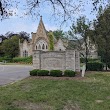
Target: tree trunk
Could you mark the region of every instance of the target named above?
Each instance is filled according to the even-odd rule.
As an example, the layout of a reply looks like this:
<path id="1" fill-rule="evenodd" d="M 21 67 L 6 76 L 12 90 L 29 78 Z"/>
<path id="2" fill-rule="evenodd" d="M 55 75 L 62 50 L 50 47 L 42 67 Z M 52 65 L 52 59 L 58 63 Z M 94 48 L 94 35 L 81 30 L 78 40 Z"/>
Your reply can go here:
<path id="1" fill-rule="evenodd" d="M 86 54 L 85 59 L 86 69 L 87 71 L 87 67 L 88 57 L 88 49 L 87 42 L 87 38 L 85 36 L 85 48 Z"/>
<path id="2" fill-rule="evenodd" d="M 108 44 L 107 39 L 106 37 L 106 47 L 105 51 L 107 52 L 105 54 L 106 58 L 105 56 L 106 60 L 105 58 L 106 68 L 106 72 L 107 70 L 108 58 L 108 46 L 107 42 Z"/>
<path id="3" fill-rule="evenodd" d="M 106 62 L 105 60 L 106 65 L 106 72 L 107 70 L 107 62 L 108 64 L 107 60 L 108 56 L 107 51 L 107 47 L 106 49 L 106 55 L 105 53 L 106 57 L 105 56 L 106 60 L 105 58 Z"/>

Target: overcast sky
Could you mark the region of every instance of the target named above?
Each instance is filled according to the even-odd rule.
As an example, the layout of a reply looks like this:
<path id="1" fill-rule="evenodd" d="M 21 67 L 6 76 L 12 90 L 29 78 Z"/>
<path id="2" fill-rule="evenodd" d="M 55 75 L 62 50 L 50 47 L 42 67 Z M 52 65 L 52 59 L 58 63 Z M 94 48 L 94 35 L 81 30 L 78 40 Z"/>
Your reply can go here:
<path id="1" fill-rule="evenodd" d="M 30 16 L 26 16 L 22 18 L 21 18 L 17 16 L 13 16 L 9 19 L 5 19 L 7 20 L 0 21 L 0 34 L 4 34 L 8 32 L 9 31 L 17 33 L 16 32 L 24 31 L 28 33 L 35 32 L 36 32 L 40 18 L 41 17 L 37 17 L 36 20 L 34 17 L 34 19 Z M 44 9 L 41 11 L 41 15 L 44 17 L 42 17 L 46 30 L 53 30 L 60 29 L 60 23 L 58 21 L 54 21 L 54 19 L 52 18 L 50 9 L 46 9 L 48 8 Z M 73 15 L 74 20 L 81 15 L 87 15 L 85 16 L 91 20 L 93 20 L 95 18 L 95 14 L 94 16 L 93 13 L 91 15 L 91 11 L 93 7 L 92 8 L 92 4 L 86 4 L 84 7 L 85 11 L 81 12 L 78 13 Z M 68 23 L 62 26 L 61 29 L 65 31 L 68 31 L 70 26 L 71 26 L 71 24 L 69 21 Z M 15 9 L 12 9 L 16 11 L 18 15 L 21 15 L 21 12 L 24 11 L 19 9 L 13 8 Z"/>

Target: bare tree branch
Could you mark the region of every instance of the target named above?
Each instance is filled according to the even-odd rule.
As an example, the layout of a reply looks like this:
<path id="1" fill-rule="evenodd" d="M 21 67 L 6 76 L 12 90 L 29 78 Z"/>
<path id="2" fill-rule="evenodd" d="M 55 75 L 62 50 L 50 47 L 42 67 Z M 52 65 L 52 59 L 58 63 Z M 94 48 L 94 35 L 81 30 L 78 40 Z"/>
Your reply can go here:
<path id="1" fill-rule="evenodd" d="M 72 19 L 74 14 L 79 12 L 80 11 L 82 7 L 84 2 L 86 1 L 82 0 L 76 0 L 78 1 L 74 0 L 22 0 L 24 1 L 18 0 L 0 0 L 0 19 L 8 18 L 9 16 L 13 16 L 13 10 L 9 10 L 14 6 L 12 5 L 18 4 L 19 1 L 22 8 L 25 4 L 25 11 L 27 12 L 23 14 L 26 15 L 31 15 L 32 17 L 36 17 L 40 15 L 41 13 L 39 12 L 45 8 L 45 7 L 47 8 L 48 7 L 52 9 L 50 10 L 53 10 L 52 14 L 56 19 L 57 17 L 57 20 L 61 19 L 62 21 L 61 25 L 63 25 L 65 21 L 70 20 Z M 94 10 L 97 10 L 99 6 L 107 3 L 110 3 L 110 0 L 88 0 L 89 1 L 93 4 L 94 8 Z M 44 6 L 41 5 L 44 4 Z M 44 9 L 46 10 L 48 9 Z"/>

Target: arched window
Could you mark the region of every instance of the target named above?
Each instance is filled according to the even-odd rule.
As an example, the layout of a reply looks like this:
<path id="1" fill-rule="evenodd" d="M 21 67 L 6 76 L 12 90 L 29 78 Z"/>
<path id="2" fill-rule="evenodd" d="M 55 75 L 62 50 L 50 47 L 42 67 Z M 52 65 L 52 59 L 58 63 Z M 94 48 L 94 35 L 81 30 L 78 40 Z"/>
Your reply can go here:
<path id="1" fill-rule="evenodd" d="M 61 49 L 58 50 L 61 51 Z"/>
<path id="2" fill-rule="evenodd" d="M 41 50 L 41 47 L 39 43 L 38 49 Z"/>
<path id="3" fill-rule="evenodd" d="M 28 52 L 26 50 L 26 57 L 28 57 Z"/>
<path id="4" fill-rule="evenodd" d="M 43 49 L 45 49 L 45 45 L 43 43 L 42 48 Z"/>
<path id="5" fill-rule="evenodd" d="M 28 57 L 28 51 L 25 50 L 23 53 L 23 57 Z"/>
<path id="6" fill-rule="evenodd" d="M 37 49 L 35 45 L 35 48 L 37 50 L 43 50 L 44 51 L 48 49 L 47 44 L 48 43 L 44 40 L 43 39 L 39 40 L 37 43 L 36 41 Z"/>
<path id="7" fill-rule="evenodd" d="M 37 47 L 36 45 L 36 49 L 37 51 Z"/>
<path id="8" fill-rule="evenodd" d="M 47 45 L 46 44 L 46 49 L 48 49 Z"/>

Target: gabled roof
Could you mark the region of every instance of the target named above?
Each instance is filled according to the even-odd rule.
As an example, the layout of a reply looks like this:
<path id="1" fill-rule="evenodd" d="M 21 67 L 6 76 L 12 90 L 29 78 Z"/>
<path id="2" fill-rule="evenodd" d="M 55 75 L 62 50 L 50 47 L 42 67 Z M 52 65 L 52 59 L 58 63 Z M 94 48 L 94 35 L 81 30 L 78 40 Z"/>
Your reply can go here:
<path id="1" fill-rule="evenodd" d="M 38 38 L 43 37 L 46 39 L 48 39 L 46 30 L 42 19 L 42 15 L 40 18 L 40 21 L 37 29 L 37 33 L 36 33 L 38 37 Z"/>
<path id="2" fill-rule="evenodd" d="M 46 33 L 46 30 L 42 19 L 42 15 L 40 18 L 40 20 L 37 31 L 39 31 L 40 28 L 43 28 Z"/>

